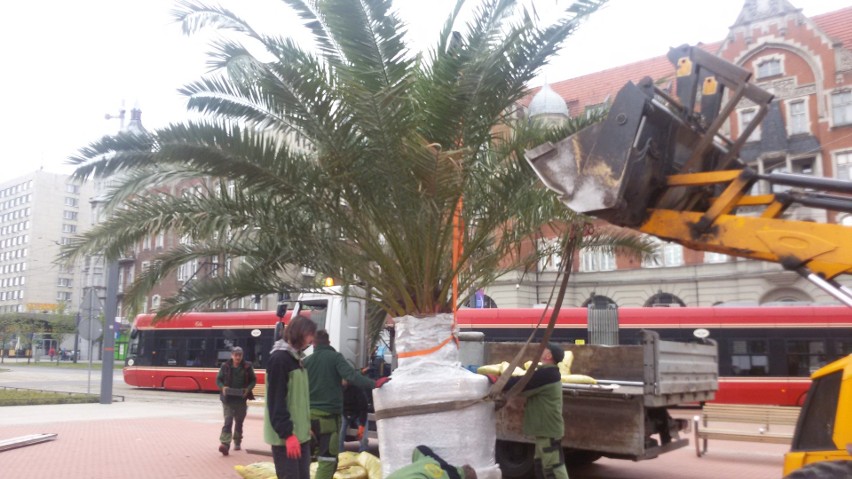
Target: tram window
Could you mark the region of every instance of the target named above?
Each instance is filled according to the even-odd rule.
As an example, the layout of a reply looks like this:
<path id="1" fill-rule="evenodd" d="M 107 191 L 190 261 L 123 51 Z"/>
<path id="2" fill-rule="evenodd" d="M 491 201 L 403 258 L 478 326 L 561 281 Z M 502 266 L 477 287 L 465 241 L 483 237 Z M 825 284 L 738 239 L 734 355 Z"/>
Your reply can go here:
<path id="1" fill-rule="evenodd" d="M 732 340 L 732 358 L 732 374 L 738 376 L 763 376 L 768 374 L 768 348 L 767 341 L 763 340 Z"/>
<path id="2" fill-rule="evenodd" d="M 157 343 L 158 355 L 158 360 L 160 365 L 174 366 L 178 365 L 178 338 L 160 338 Z"/>
<path id="3" fill-rule="evenodd" d="M 221 364 L 229 360 L 230 360 L 231 352 L 232 348 L 237 345 L 235 339 L 231 338 L 216 338 L 216 352 L 217 366 L 221 366 Z"/>
<path id="4" fill-rule="evenodd" d="M 852 340 L 838 340 L 836 344 L 837 346 L 837 351 L 841 357 L 846 356 L 852 353 Z"/>
<path id="5" fill-rule="evenodd" d="M 821 340 L 787 340 L 787 353 L 788 375 L 793 376 L 802 376 L 806 377 L 827 363 L 825 342 Z"/>
<path id="6" fill-rule="evenodd" d="M 207 340 L 203 338 L 191 338 L 187 340 L 187 351 L 186 366 L 202 366 L 204 358 L 203 356 L 207 346 Z"/>

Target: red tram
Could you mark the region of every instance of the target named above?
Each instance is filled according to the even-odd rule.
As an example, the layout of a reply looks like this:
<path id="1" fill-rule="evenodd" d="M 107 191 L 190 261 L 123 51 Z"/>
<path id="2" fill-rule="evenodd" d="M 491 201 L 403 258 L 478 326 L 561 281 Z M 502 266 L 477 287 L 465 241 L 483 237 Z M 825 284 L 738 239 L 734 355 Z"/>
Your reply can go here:
<path id="1" fill-rule="evenodd" d="M 810 382 L 808 378 L 812 371 L 838 358 L 852 353 L 852 308 L 827 306 L 789 306 L 776 307 L 618 308 L 619 336 L 621 344 L 638 344 L 639 330 L 644 329 L 656 330 L 664 340 L 691 341 L 695 329 L 706 329 L 719 346 L 719 388 L 715 402 L 752 404 L 801 405 Z M 247 312 L 189 313 L 152 325 L 150 314 L 139 316 L 134 325 L 130 350 L 124 371 L 125 383 L 134 386 L 189 391 L 216 391 L 215 378 L 221 363 L 228 360 L 231 346 L 242 346 L 247 358 L 256 365 L 260 383 L 264 381 L 264 363 L 273 343 L 278 318 L 273 311 Z M 489 341 L 524 341 L 541 318 L 542 309 L 495 309 L 459 309 L 458 321 L 460 330 L 483 331 Z M 552 340 L 561 342 L 588 342 L 587 310 L 583 308 L 561 309 Z M 325 322 L 324 311 L 314 310 L 311 317 L 319 317 Z"/>

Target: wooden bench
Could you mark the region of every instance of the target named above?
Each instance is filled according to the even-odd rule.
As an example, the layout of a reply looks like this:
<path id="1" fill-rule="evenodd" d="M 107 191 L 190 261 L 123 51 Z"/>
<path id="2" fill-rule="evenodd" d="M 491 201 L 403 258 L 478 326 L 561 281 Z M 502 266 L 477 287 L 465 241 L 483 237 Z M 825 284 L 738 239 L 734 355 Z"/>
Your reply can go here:
<path id="1" fill-rule="evenodd" d="M 255 398 L 251 400 L 247 401 L 248 406 L 265 406 L 265 384 L 256 384 L 252 391 Z"/>
<path id="2" fill-rule="evenodd" d="M 707 452 L 707 440 L 712 439 L 787 444 L 791 443 L 794 428 L 798 419 L 800 408 L 796 407 L 753 405 L 711 404 L 704 405 L 701 416 L 695 416 L 693 420 L 696 455 L 700 457 Z M 756 424 L 755 431 L 744 427 L 737 427 L 736 424 Z M 719 427 L 715 423 L 729 423 L 725 426 Z M 782 431 L 777 430 L 779 426 L 784 426 Z"/>

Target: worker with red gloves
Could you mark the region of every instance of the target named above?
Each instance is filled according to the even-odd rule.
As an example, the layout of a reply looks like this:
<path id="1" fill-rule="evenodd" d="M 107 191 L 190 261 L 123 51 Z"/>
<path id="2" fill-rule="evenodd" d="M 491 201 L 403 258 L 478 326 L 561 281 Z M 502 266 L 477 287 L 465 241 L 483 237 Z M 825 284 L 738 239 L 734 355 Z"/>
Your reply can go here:
<path id="1" fill-rule="evenodd" d="M 302 351 L 311 345 L 317 330 L 317 325 L 308 318 L 297 316 L 286 327 L 283 339 L 276 341 L 269 358 L 266 368 L 266 405 L 264 413 L 264 441 L 271 445 L 273 461 L 278 479 L 310 479 L 310 400 L 308 375 L 302 364 Z"/>
<path id="2" fill-rule="evenodd" d="M 342 381 L 346 380 L 350 386 L 371 389 L 381 384 L 363 375 L 349 364 L 342 354 L 337 351 L 331 346 L 328 332 L 320 329 L 315 335 L 313 352 L 304 362 L 308 376 L 310 389 L 310 419 L 315 453 L 318 464 L 315 479 L 332 479 L 337 467 L 340 444 L 339 438 L 344 401 Z"/>

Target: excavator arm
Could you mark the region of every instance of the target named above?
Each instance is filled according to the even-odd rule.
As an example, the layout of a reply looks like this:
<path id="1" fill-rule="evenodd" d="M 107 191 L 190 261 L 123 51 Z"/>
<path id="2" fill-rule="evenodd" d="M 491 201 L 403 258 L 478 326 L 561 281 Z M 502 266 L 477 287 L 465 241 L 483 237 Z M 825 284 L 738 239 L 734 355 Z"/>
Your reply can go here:
<path id="1" fill-rule="evenodd" d="M 852 307 L 852 291 L 835 280 L 839 274 L 852 274 L 852 228 L 843 225 L 794 220 L 783 215 L 794 204 L 814 209 L 852 213 L 852 182 L 802 175 L 779 173 L 761 174 L 740 162 L 739 151 L 765 114 L 773 95 L 748 82 L 751 73 L 695 47 L 683 46 L 671 50 L 668 56 L 676 68 L 676 97 L 657 87 L 649 77 L 624 86 L 618 93 L 604 121 L 556 143 L 548 143 L 527 151 L 526 158 L 541 179 L 570 209 L 695 249 L 774 262 L 796 272 Z M 721 127 L 738 106 L 756 106 L 756 115 L 735 141 L 720 133 Z M 760 181 L 770 184 L 774 193 L 754 194 Z"/>

